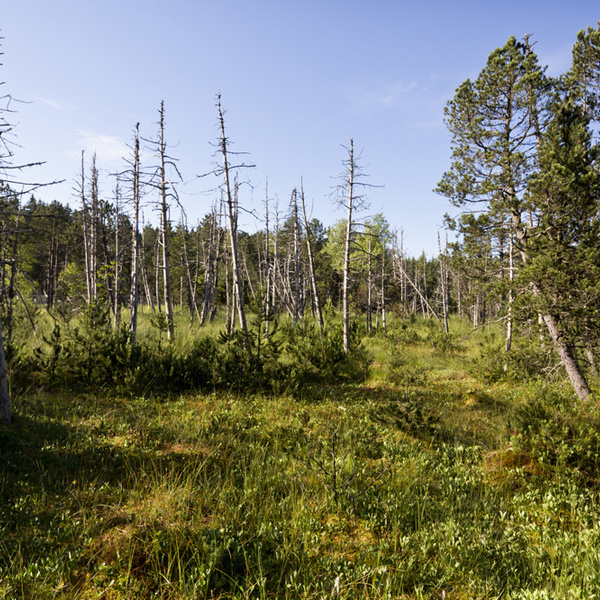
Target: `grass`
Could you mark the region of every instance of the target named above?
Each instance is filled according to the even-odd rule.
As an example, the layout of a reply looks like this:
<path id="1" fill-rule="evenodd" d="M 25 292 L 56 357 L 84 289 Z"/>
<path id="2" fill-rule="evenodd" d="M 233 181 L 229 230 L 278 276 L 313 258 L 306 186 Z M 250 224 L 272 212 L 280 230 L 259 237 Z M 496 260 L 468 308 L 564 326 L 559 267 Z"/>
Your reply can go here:
<path id="1" fill-rule="evenodd" d="M 479 338 L 459 342 L 458 324 L 454 324 L 455 344 L 441 347 L 435 332 L 420 320 L 408 329 L 394 327 L 387 338 L 378 335 L 364 341 L 375 361 L 369 379 L 363 384 L 339 384 L 307 398 L 217 393 L 160 398 L 109 398 L 99 393 L 27 392 L 13 398 L 14 424 L 0 431 L 0 599 L 70 599 L 319 598 L 477 599 L 592 598 L 600 587 L 598 483 L 600 452 L 596 404 L 578 405 L 559 385 L 482 380 L 470 366 Z"/>

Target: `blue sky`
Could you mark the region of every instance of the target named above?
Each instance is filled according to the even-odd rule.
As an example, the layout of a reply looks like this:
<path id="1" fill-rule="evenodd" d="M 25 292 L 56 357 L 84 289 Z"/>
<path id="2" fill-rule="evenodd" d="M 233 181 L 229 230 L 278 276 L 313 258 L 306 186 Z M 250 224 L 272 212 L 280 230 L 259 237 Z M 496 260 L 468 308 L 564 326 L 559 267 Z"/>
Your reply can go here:
<path id="1" fill-rule="evenodd" d="M 30 175 L 35 180 L 66 179 L 65 183 L 39 191 L 40 198 L 76 204 L 73 192 L 82 150 L 96 152 L 102 173 L 101 192 L 110 198 L 114 182 L 109 173 L 121 169 L 137 121 L 144 137 L 155 137 L 160 100 L 165 100 L 167 137 L 185 182 L 178 188 L 191 225 L 211 209 L 217 179 L 195 177 L 212 170 L 217 127 L 215 96 L 220 90 L 233 150 L 250 153 L 244 159 L 257 167 L 242 174 L 252 185 L 244 187 L 240 200 L 244 207 L 261 213 L 267 178 L 270 198 L 277 198 L 283 212 L 301 177 L 313 215 L 329 225 L 344 215 L 330 197 L 351 137 L 360 151 L 368 183 L 380 186 L 369 190 L 370 209 L 364 215 L 383 212 L 393 228 L 403 230 L 406 250 L 412 255 L 437 253 L 437 232 L 443 228 L 443 215 L 452 207 L 432 191 L 449 165 L 450 139 L 443 121 L 443 108 L 461 82 L 478 74 L 490 53 L 511 35 L 533 34 L 540 62 L 553 74 L 567 69 L 577 31 L 599 23 L 600 6 L 596 0 L 469 1 L 313 0 L 119 0 L 3 0 L 0 24 L 4 38 L 0 81 L 4 81 L 3 91 L 22 101 L 14 120 L 19 162 L 47 161 Z M 251 232 L 262 226 L 247 216 L 241 227 Z"/>

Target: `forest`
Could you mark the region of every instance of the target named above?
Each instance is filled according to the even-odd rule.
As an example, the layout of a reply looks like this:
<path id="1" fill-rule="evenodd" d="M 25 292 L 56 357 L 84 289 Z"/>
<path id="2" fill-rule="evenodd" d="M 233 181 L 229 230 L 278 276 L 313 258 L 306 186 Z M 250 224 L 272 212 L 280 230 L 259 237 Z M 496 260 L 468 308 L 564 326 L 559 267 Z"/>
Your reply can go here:
<path id="1" fill-rule="evenodd" d="M 344 147 L 334 196 L 342 217 L 330 226 L 311 216 L 301 180 L 292 184 L 285 202 L 265 189 L 261 215 L 243 205 L 250 163 L 232 150 L 222 98 L 217 94 L 212 117 L 218 125 L 214 162 L 203 176 L 214 183 L 210 210 L 200 222 L 189 223 L 178 193 L 179 172 L 168 142 L 167 107 L 161 101 L 153 134 L 134 124 L 122 171 L 108 175 L 94 156 L 83 154 L 73 203 L 44 202 L 52 183 L 35 184 L 35 166 L 18 163 L 12 96 L 4 93 L 0 122 L 0 598 L 164 598 L 444 598 L 596 598 L 600 585 L 600 415 L 598 411 L 600 296 L 600 23 L 576 34 L 570 69 L 554 78 L 539 64 L 531 37 L 512 38 L 488 55 L 477 78 L 459 84 L 444 113 L 451 139 L 449 165 L 435 191 L 448 199 L 447 231 L 437 232 L 438 256 L 408 256 L 403 239 L 382 214 L 369 214 L 367 174 L 352 137 Z M 239 214 L 250 212 L 256 226 L 252 234 L 238 227 Z"/>

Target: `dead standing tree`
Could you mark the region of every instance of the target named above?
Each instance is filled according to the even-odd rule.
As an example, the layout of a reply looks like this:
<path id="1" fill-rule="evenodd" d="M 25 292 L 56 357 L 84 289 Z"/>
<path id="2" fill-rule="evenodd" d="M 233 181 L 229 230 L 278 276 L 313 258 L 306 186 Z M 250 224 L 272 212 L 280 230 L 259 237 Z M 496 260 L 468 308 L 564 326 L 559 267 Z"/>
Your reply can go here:
<path id="1" fill-rule="evenodd" d="M 140 206 L 141 195 L 140 172 L 140 155 L 139 132 L 139 122 L 135 127 L 135 133 L 132 158 L 130 162 L 130 172 L 132 191 L 132 231 L 131 264 L 130 313 L 129 329 L 131 338 L 131 344 L 135 346 L 137 329 L 137 314 L 139 299 L 139 271 L 140 255 L 139 232 Z"/>
<path id="2" fill-rule="evenodd" d="M 233 283 L 233 302 L 237 308 L 238 316 L 241 328 L 246 332 L 247 328 L 243 297 L 238 250 L 237 222 L 238 208 L 238 185 L 234 186 L 231 178 L 234 171 L 243 168 L 250 168 L 255 166 L 243 164 L 235 165 L 230 164 L 230 156 L 242 154 L 231 152 L 229 148 L 230 142 L 225 133 L 225 121 L 220 92 L 217 96 L 218 123 L 219 129 L 218 149 L 222 163 L 210 173 L 223 177 L 222 185 L 229 228 L 230 249 Z"/>
<path id="3" fill-rule="evenodd" d="M 169 238 L 169 200 L 173 199 L 179 203 L 175 188 L 172 182 L 168 177 L 168 170 L 174 171 L 179 179 L 182 179 L 174 159 L 167 154 L 167 144 L 165 138 L 165 119 L 164 100 L 161 100 L 159 112 L 159 127 L 158 140 L 149 142 L 154 146 L 159 162 L 155 176 L 155 181 L 154 185 L 157 189 L 159 194 L 160 226 L 159 244 L 162 256 L 162 262 L 161 269 L 163 277 L 163 298 L 164 302 L 167 333 L 168 339 L 172 339 L 174 331 L 173 303 L 171 285 Z M 157 276 L 157 303 L 158 301 L 158 280 Z"/>
<path id="4" fill-rule="evenodd" d="M 349 147 L 344 147 L 347 152 L 347 157 L 343 162 L 344 170 L 338 177 L 341 183 L 337 186 L 338 204 L 346 209 L 347 215 L 345 229 L 343 265 L 342 304 L 343 336 L 343 351 L 347 354 L 350 348 L 350 300 L 349 296 L 351 275 L 350 268 L 352 248 L 355 236 L 356 224 L 355 215 L 357 211 L 366 208 L 367 204 L 366 196 L 358 191 L 367 187 L 376 187 L 362 182 L 364 174 L 359 163 L 361 156 L 355 154 L 353 138 L 351 138 Z"/>
<path id="5" fill-rule="evenodd" d="M 308 258 L 309 270 L 314 306 L 321 332 L 323 332 L 324 324 L 316 278 L 314 255 L 313 250 L 312 235 L 307 217 L 303 184 L 301 180 L 301 191 L 300 195 L 306 239 Z"/>

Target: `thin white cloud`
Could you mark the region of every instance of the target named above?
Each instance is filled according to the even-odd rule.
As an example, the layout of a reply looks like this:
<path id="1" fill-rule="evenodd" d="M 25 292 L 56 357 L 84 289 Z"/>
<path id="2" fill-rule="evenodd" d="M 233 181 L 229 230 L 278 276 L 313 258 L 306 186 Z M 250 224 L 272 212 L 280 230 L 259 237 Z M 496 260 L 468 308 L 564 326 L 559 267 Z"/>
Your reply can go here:
<path id="1" fill-rule="evenodd" d="M 64 106 L 58 102 L 54 101 L 50 99 L 42 98 L 37 98 L 37 101 L 47 105 L 48 106 L 57 110 L 64 110 Z"/>
<path id="2" fill-rule="evenodd" d="M 44 104 L 56 110 L 60 111 L 69 110 L 71 111 L 75 109 L 75 106 L 71 104 L 64 104 L 49 98 L 37 97 L 35 101 Z"/>
<path id="3" fill-rule="evenodd" d="M 101 134 L 86 130 L 78 130 L 78 134 L 81 138 L 81 147 L 88 155 L 96 154 L 97 160 L 101 163 L 108 163 L 121 162 L 123 158 L 128 155 L 128 150 L 126 142 L 121 137 Z"/>
<path id="4" fill-rule="evenodd" d="M 364 93 L 358 99 L 358 106 L 365 108 L 389 108 L 397 105 L 403 97 L 409 94 L 418 88 L 418 82 L 414 81 L 409 83 L 398 83 L 383 87 L 378 89 L 374 89 Z"/>

